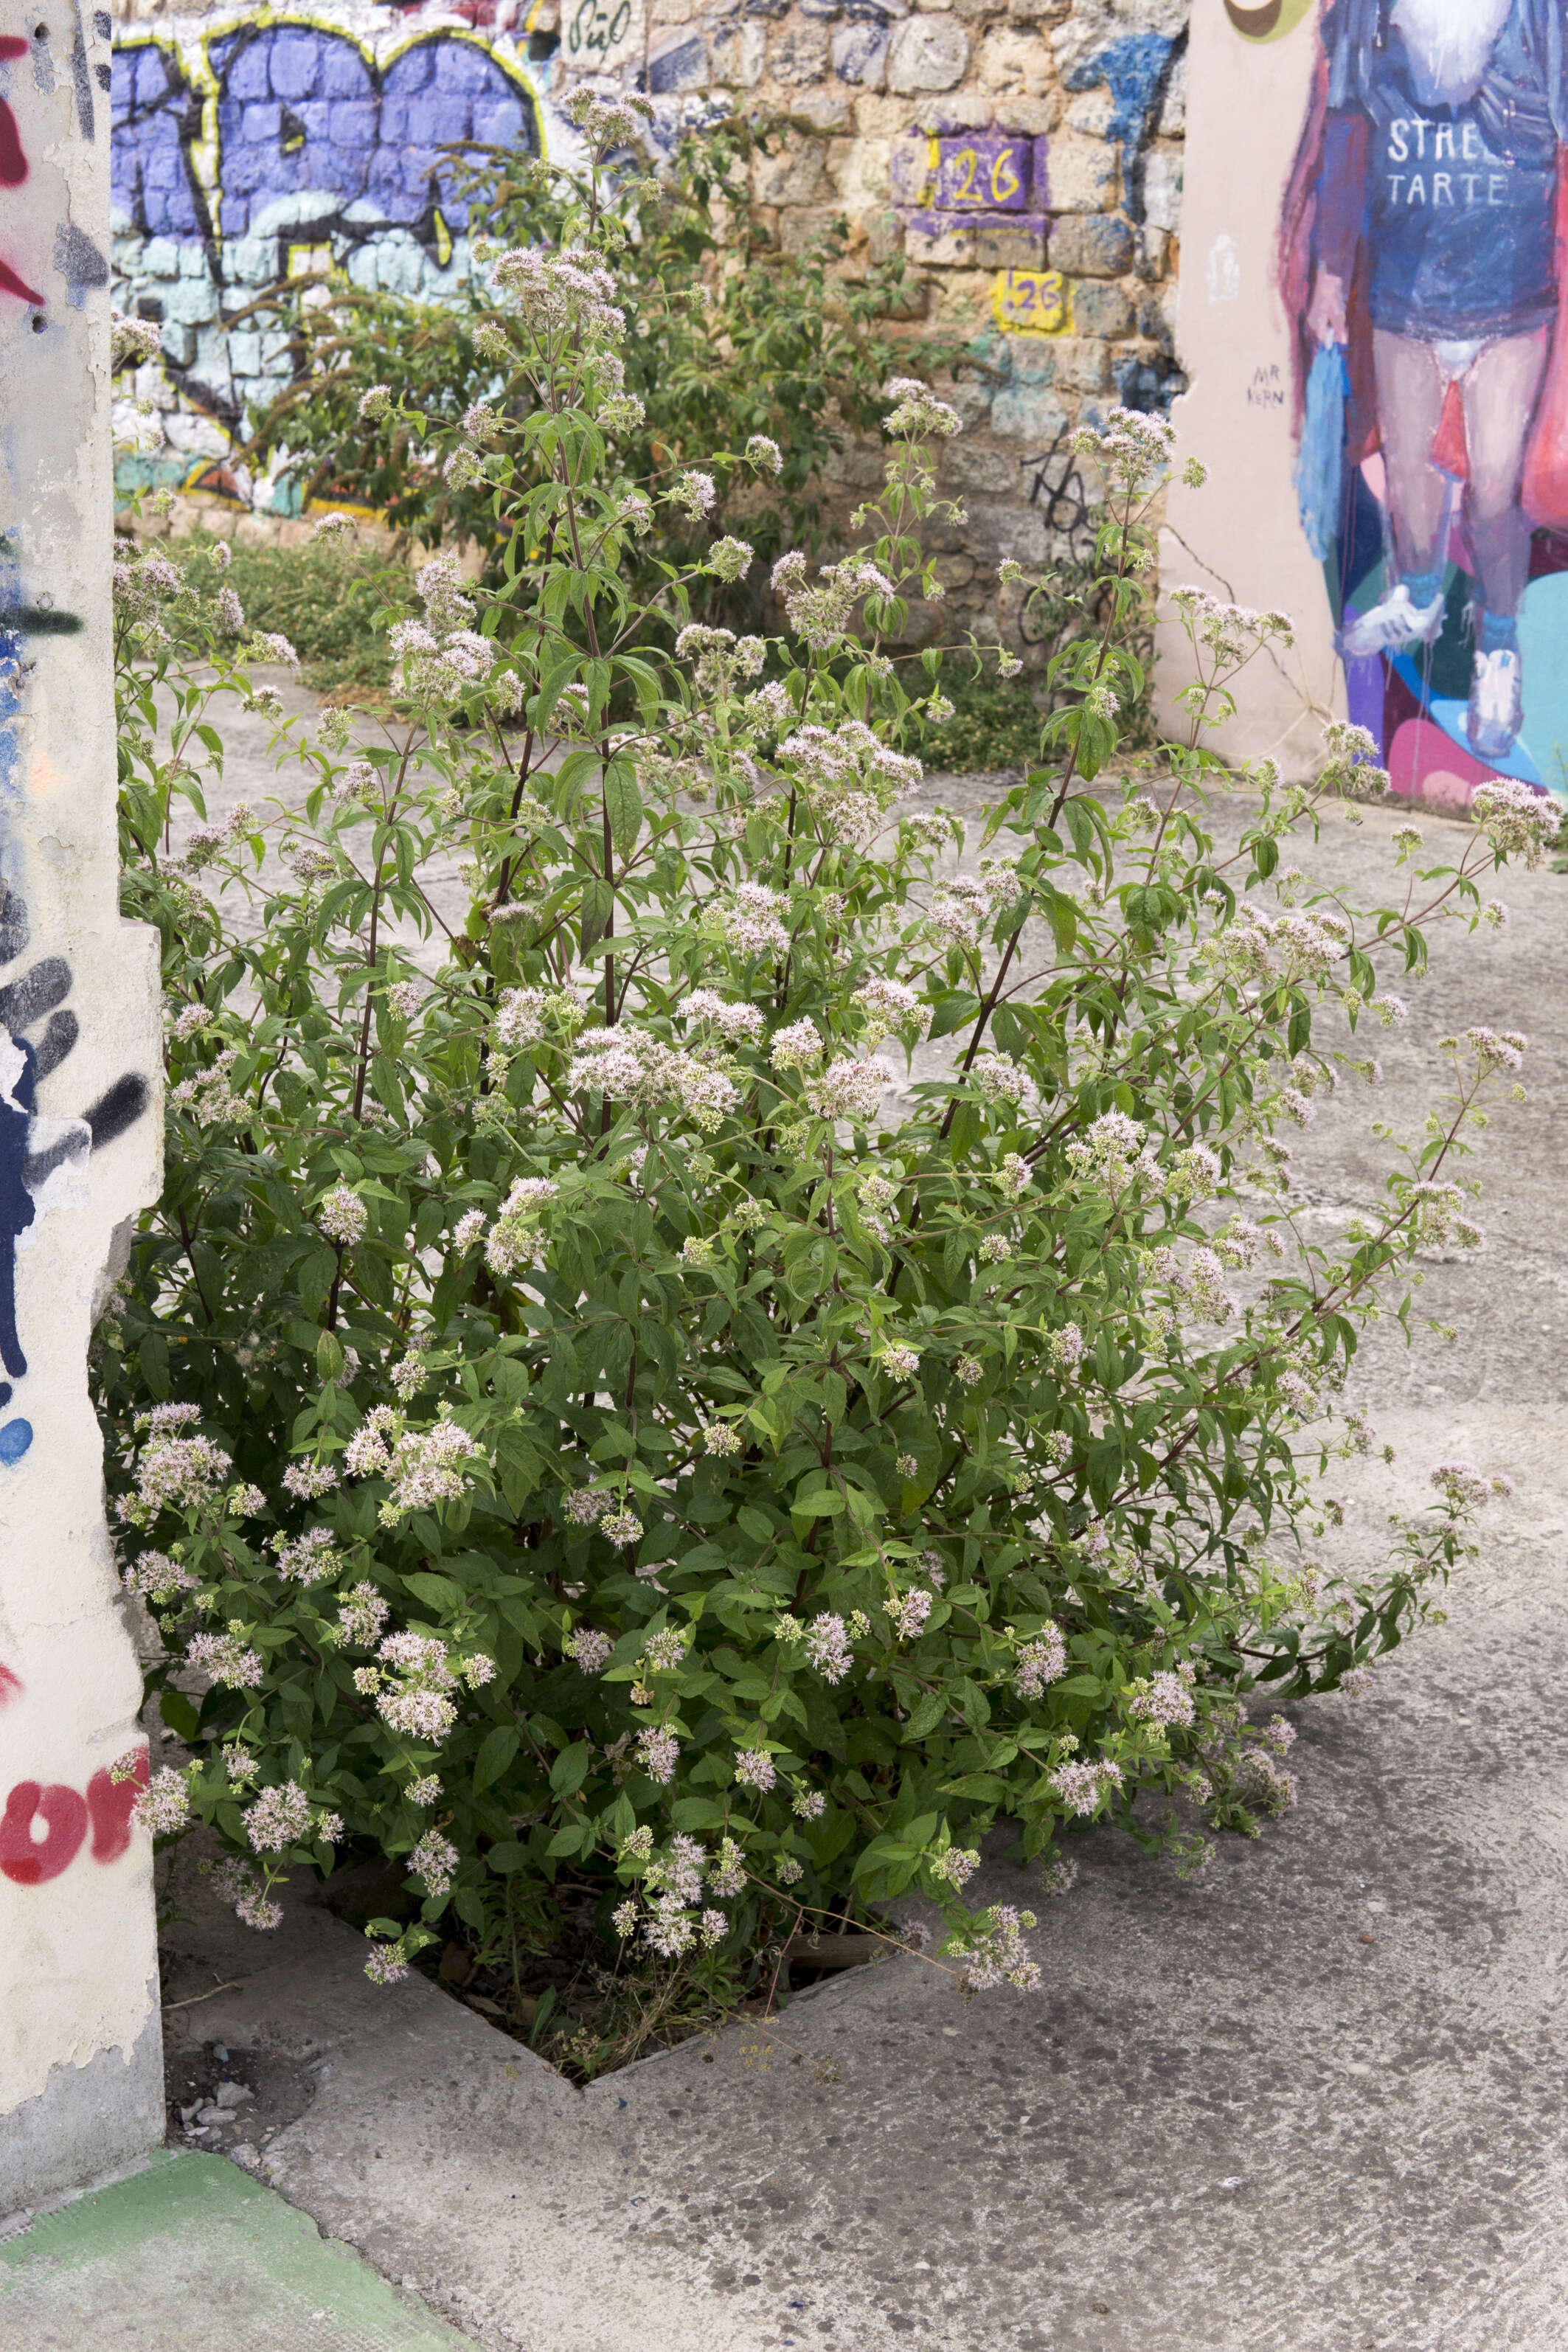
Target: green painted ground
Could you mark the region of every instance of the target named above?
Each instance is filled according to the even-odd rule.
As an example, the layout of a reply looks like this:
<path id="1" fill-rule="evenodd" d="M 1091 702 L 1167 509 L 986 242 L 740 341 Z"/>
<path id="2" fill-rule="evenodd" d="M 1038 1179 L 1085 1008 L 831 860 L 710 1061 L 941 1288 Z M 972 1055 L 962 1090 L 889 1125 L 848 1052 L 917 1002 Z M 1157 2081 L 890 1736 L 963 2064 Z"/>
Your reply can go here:
<path id="1" fill-rule="evenodd" d="M 312 2221 L 226 2159 L 202 2153 L 160 2153 L 137 2175 L 68 2203 L 0 2245 L 0 2352 L 472 2352 L 468 2342 L 383 2280 L 351 2248 L 322 2239 Z"/>

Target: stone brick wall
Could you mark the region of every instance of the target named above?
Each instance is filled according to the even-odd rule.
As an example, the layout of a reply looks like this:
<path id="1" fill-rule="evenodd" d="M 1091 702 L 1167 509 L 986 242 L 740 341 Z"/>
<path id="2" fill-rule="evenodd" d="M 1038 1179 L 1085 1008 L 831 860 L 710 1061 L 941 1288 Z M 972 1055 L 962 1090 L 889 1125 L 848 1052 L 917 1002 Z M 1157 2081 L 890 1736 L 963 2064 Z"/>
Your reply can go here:
<path id="1" fill-rule="evenodd" d="M 947 456 L 946 486 L 968 506 L 942 554 L 951 612 L 983 631 L 1015 627 L 988 584 L 1004 555 L 1036 561 L 1084 548 L 1092 527 L 1086 490 L 1066 448 L 1073 424 L 1114 402 L 1163 407 L 1184 384 L 1174 360 L 1174 310 L 1183 147 L 1186 0 L 961 0 L 930 8 L 895 0 L 461 0 L 458 7 L 318 0 L 277 20 L 267 10 L 159 9 L 153 0 L 116 0 L 114 257 L 120 302 L 163 318 L 168 363 L 150 389 L 164 412 L 164 445 L 143 455 L 137 476 L 268 512 L 279 500 L 230 461 L 231 434 L 287 367 L 279 339 L 230 320 L 268 280 L 334 260 L 359 281 L 438 298 L 467 268 L 467 219 L 441 187 L 441 142 L 474 135 L 558 152 L 571 138 L 559 107 L 581 80 L 645 89 L 655 106 L 654 146 L 731 104 L 791 117 L 785 150 L 757 161 L 754 193 L 784 250 L 799 249 L 837 216 L 851 222 L 850 271 L 902 250 L 911 287 L 903 325 L 914 367 L 926 337 L 963 345 L 954 394 L 967 429 Z M 847 493 L 878 478 L 875 453 L 850 448 L 838 467 Z"/>

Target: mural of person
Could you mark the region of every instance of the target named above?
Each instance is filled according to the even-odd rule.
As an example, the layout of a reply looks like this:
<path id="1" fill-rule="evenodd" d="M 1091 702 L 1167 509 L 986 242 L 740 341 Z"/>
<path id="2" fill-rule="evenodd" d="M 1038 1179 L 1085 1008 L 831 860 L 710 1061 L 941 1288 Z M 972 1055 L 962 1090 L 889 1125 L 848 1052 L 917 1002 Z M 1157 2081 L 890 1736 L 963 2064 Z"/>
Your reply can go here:
<path id="1" fill-rule="evenodd" d="M 1398 787 L 1418 792 L 1424 757 L 1473 780 L 1500 769 L 1543 785 L 1568 736 L 1552 661 L 1535 677 L 1530 642 L 1568 614 L 1568 366 L 1559 324 L 1567 262 L 1562 233 L 1568 138 L 1568 7 L 1563 0 L 1326 0 L 1320 22 L 1321 54 L 1281 224 L 1280 281 L 1295 331 L 1300 415 L 1309 434 L 1342 434 L 1337 518 L 1323 538 L 1352 715 L 1382 740 Z M 1330 413 L 1313 394 L 1332 355 L 1343 399 Z"/>

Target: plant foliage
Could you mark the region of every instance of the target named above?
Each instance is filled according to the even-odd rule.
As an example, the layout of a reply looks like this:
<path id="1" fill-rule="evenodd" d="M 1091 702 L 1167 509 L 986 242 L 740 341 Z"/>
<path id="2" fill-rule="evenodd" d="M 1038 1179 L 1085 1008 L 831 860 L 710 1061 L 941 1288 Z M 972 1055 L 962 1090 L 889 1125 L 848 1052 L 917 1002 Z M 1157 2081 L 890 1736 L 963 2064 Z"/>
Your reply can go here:
<path id="1" fill-rule="evenodd" d="M 691 597 L 751 577 L 754 551 L 718 527 L 778 457 L 767 438 L 658 457 L 630 382 L 649 259 L 594 174 L 546 247 L 502 253 L 464 331 L 525 394 L 450 427 L 424 368 L 367 405 L 408 457 L 461 475 L 499 553 L 494 583 L 468 591 L 440 561 L 419 574 L 418 609 L 388 612 L 398 707 L 371 743 L 350 744 L 347 714 L 278 725 L 285 795 L 170 841 L 171 820 L 222 761 L 212 703 L 288 648 L 226 639 L 220 557 L 147 555 L 119 581 L 125 906 L 160 930 L 169 1020 L 167 1179 L 101 1334 L 98 1381 L 130 1587 L 153 1608 L 171 1655 L 153 1676 L 196 1759 L 147 1804 L 170 1827 L 188 1801 L 236 1849 L 230 1891 L 263 1922 L 277 1874 L 358 1841 L 405 1864 L 420 1917 L 382 1921 L 372 1971 L 394 1975 L 448 1911 L 488 1949 L 546 1930 L 553 1883 L 591 1886 L 629 1952 L 726 1977 L 805 1912 L 858 1911 L 915 1889 L 941 1903 L 967 1982 L 1035 1981 L 1020 1912 L 963 1906 L 981 1837 L 999 1826 L 1060 1886 L 1068 1832 L 1095 1817 L 1197 1860 L 1193 1810 L 1244 1831 L 1290 1798 L 1280 1728 L 1256 1724 L 1246 1702 L 1340 1686 L 1427 1613 L 1486 1482 L 1450 1468 L 1430 1517 L 1349 1584 L 1313 1569 L 1317 1471 L 1369 1435 L 1338 1394 L 1373 1304 L 1397 1304 L 1422 1241 L 1473 1238 L 1455 1170 L 1518 1041 L 1451 1040 L 1452 1083 L 1373 1213 L 1331 1242 L 1294 1223 L 1281 1129 L 1399 1007 L 1380 975 L 1424 967 L 1433 922 L 1481 920 L 1479 876 L 1514 850 L 1534 856 L 1555 821 L 1521 786 L 1496 786 L 1458 865 L 1415 871 L 1401 907 L 1363 909 L 1280 868 L 1281 843 L 1368 775 L 1366 738 L 1336 727 L 1318 784 L 1286 789 L 1266 761 L 1232 779 L 1207 747 L 1238 671 L 1289 625 L 1177 591 L 1195 673 L 1154 786 L 1117 774 L 1120 713 L 1144 691 L 1135 653 L 1169 428 L 1121 412 L 1082 444 L 1107 472 L 1095 630 L 1054 655 L 1045 757 L 992 806 L 977 843 L 925 799 L 906 741 L 940 694 L 941 656 L 890 659 L 939 502 L 930 451 L 959 421 L 917 383 L 888 389 L 886 484 L 837 567 L 785 550 L 773 574 L 786 622 L 773 646 L 689 617 Z M 653 548 L 673 650 L 652 648 L 629 551 Z M 1208 803 L 1247 793 L 1238 848 L 1218 845 Z M 626 109 L 582 103 L 596 152 L 625 137 Z"/>

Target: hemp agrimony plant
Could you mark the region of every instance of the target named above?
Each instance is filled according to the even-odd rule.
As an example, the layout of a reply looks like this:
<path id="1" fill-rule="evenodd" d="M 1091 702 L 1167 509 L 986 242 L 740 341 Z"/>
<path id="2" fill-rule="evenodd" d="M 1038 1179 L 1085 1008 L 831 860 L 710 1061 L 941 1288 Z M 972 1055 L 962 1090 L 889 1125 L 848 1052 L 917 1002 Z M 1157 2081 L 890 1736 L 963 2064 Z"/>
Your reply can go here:
<path id="1" fill-rule="evenodd" d="M 596 168 L 560 246 L 492 255 L 482 346 L 526 404 L 476 404 L 437 459 L 490 500 L 505 577 L 479 590 L 437 559 L 387 616 L 395 709 L 356 743 L 345 712 L 276 725 L 288 795 L 173 842 L 171 814 L 222 755 L 213 696 L 264 698 L 241 613 L 209 556 L 134 560 L 119 579 L 125 903 L 161 929 L 168 1006 L 168 1178 L 100 1333 L 98 1375 L 129 1589 L 153 1611 L 169 1653 L 153 1677 L 195 1757 L 143 1800 L 156 1828 L 209 1820 L 234 1849 L 228 1891 L 258 1925 L 290 1864 L 329 1868 L 345 1840 L 405 1864 L 414 1916 L 375 1922 L 371 1972 L 389 1978 L 453 1915 L 486 1952 L 548 1936 L 557 1883 L 589 1889 L 626 1969 L 677 1963 L 716 1989 L 738 1985 L 797 1923 L 923 1893 L 947 1916 L 947 1954 L 970 1987 L 1038 1980 L 1016 1906 L 970 1912 L 962 1893 L 994 1828 L 1059 1892 L 1078 1826 L 1105 1817 L 1194 1867 L 1207 1822 L 1247 1831 L 1292 1801 L 1288 1724 L 1252 1704 L 1347 1685 L 1431 1611 L 1488 1480 L 1455 1464 L 1386 1563 L 1346 1582 L 1314 1565 L 1329 1463 L 1373 1441 L 1340 1393 L 1366 1316 L 1398 1302 L 1421 1244 L 1471 1241 L 1463 1155 L 1523 1044 L 1468 1032 L 1426 1132 L 1391 1163 L 1383 1204 L 1331 1244 L 1297 1227 L 1282 1133 L 1340 1074 L 1371 1076 L 1363 1030 L 1404 1016 L 1388 980 L 1423 970 L 1435 921 L 1482 921 L 1481 875 L 1551 837 L 1553 812 L 1521 785 L 1488 786 L 1458 863 L 1418 869 L 1406 835 L 1399 903 L 1362 909 L 1279 863 L 1328 801 L 1374 786 L 1366 737 L 1331 726 L 1318 782 L 1286 788 L 1267 761 L 1228 776 L 1209 747 L 1239 671 L 1289 625 L 1180 589 L 1169 600 L 1193 655 L 1182 732 L 1140 781 L 1112 775 L 1172 438 L 1163 421 L 1118 412 L 1079 446 L 1104 471 L 1099 630 L 1058 653 L 1039 765 L 990 810 L 974 854 L 902 746 L 912 711 L 940 709 L 940 655 L 897 652 L 937 500 L 931 452 L 959 418 L 913 380 L 888 387 L 886 483 L 837 563 L 777 561 L 768 639 L 689 621 L 701 579 L 743 580 L 752 551 L 723 535 L 658 588 L 674 653 L 652 653 L 629 551 L 662 510 L 702 527 L 718 484 L 773 465 L 763 438 L 665 476 L 626 477 L 622 227 Z M 594 155 L 626 133 L 624 107 L 579 106 Z M 1246 793 L 1238 847 L 1216 846 L 1210 798 Z M 419 440 L 426 420 L 390 383 L 365 396 Z"/>

